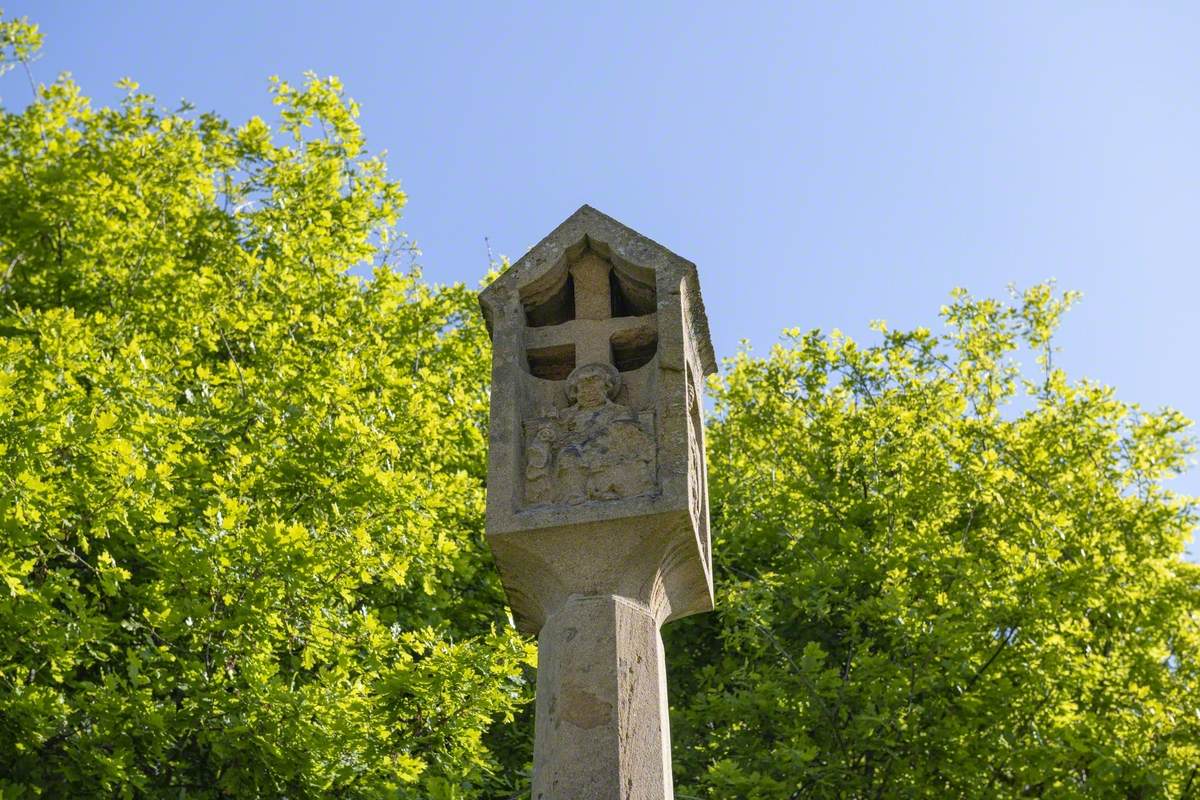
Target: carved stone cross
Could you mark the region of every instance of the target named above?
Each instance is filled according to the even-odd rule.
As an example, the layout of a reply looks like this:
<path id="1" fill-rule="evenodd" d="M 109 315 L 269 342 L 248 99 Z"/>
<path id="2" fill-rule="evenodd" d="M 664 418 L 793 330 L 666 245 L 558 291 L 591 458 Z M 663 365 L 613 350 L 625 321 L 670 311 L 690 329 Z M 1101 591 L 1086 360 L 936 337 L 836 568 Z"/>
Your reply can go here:
<path id="1" fill-rule="evenodd" d="M 716 369 L 694 264 L 585 205 L 482 292 L 481 300 L 493 341 L 493 361 L 487 509 L 488 537 L 518 628 L 539 638 L 533 800 L 663 800 L 672 796 L 665 668 L 659 627 L 666 622 L 713 607 L 701 398 L 703 377 Z"/>
<path id="2" fill-rule="evenodd" d="M 635 317 L 614 317 L 612 312 L 611 279 L 611 265 L 589 250 L 571 267 L 570 275 L 573 280 L 575 318 L 555 326 L 530 328 L 528 340 L 530 348 L 536 350 L 549 350 L 571 345 L 574 349 L 576 364 L 613 363 L 611 340 L 615 336 L 620 340 L 647 340 L 653 338 L 655 323 L 654 313 Z"/>

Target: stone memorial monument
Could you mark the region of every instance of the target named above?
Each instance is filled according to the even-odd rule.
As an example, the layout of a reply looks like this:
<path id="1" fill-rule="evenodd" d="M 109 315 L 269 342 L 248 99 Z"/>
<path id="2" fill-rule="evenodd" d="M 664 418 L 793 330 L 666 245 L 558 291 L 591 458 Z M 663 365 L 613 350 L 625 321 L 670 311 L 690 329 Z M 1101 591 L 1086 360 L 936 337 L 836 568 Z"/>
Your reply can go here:
<path id="1" fill-rule="evenodd" d="M 663 648 L 659 630 L 663 623 L 713 608 L 711 558 L 701 401 L 703 377 L 716 371 L 695 265 L 594 209 L 584 205 L 481 293 L 481 302 L 494 345 L 487 499 L 487 534 L 518 628 L 538 638 L 533 800 L 662 800 L 673 797 Z"/>

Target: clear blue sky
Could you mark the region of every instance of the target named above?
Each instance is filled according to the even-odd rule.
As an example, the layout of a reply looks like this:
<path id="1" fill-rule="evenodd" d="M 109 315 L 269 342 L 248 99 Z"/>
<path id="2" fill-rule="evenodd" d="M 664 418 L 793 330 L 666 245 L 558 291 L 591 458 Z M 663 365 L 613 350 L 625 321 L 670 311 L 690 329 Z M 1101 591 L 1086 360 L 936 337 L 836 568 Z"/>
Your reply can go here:
<path id="1" fill-rule="evenodd" d="M 128 74 L 169 104 L 183 97 L 236 120 L 269 112 L 266 77 L 299 78 L 305 69 L 340 76 L 361 106 L 371 148 L 384 149 L 411 198 L 403 227 L 420 243 L 427 277 L 474 284 L 486 267 L 485 235 L 496 253 L 517 257 L 579 205 L 588 202 L 698 263 L 719 355 L 730 355 L 744 337 L 763 352 L 785 326 L 837 328 L 865 338 L 869 319 L 884 318 L 895 326 L 930 324 L 953 285 L 992 294 L 1052 277 L 1086 296 L 1064 325 L 1061 362 L 1073 374 L 1114 384 L 1124 398 L 1200 416 L 1197 307 L 1200 289 L 1200 3 L 1176 3 L 510 3 L 82 2 L 8 0 L 7 11 L 39 21 L 48 39 L 38 79 L 69 69 L 94 98 L 114 100 L 113 81 Z M 1194 471 L 1177 488 L 1200 494 L 1200 476 Z"/>

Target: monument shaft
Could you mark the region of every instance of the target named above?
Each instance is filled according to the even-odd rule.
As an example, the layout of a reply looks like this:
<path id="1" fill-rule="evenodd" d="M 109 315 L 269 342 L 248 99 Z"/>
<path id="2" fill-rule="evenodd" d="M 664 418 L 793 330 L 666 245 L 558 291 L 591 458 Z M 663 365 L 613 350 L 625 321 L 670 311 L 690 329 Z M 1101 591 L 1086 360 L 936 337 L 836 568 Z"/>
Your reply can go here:
<path id="1" fill-rule="evenodd" d="M 672 797 L 664 654 L 658 624 L 649 608 L 615 595 L 573 596 L 546 621 L 539 636 L 533 799 L 590 798 L 597 800 L 658 800 Z"/>

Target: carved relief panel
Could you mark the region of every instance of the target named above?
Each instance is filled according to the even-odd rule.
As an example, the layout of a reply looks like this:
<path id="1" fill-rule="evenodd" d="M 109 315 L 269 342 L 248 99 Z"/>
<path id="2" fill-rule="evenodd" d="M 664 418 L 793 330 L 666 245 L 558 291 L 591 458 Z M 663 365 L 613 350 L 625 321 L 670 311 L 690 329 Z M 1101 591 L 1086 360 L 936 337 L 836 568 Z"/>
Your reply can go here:
<path id="1" fill-rule="evenodd" d="M 654 490 L 656 453 L 653 411 L 636 412 L 614 400 L 620 385 L 620 373 L 611 366 L 592 364 L 576 368 L 568 379 L 566 392 L 571 404 L 560 413 L 554 406 L 546 409 L 542 415 L 524 420 L 525 464 L 525 502 L 530 505 L 562 504 L 575 505 L 585 502 L 630 498 L 650 493 Z"/>
<path id="2" fill-rule="evenodd" d="M 526 296 L 526 351 L 529 374 L 537 379 L 529 390 L 532 397 L 545 399 L 536 414 L 521 419 L 524 456 L 523 497 L 525 507 L 583 504 L 651 495 L 657 487 L 654 411 L 642 381 L 636 386 L 626 385 L 625 377 L 651 362 L 656 352 L 657 340 L 654 287 L 619 274 L 609 260 L 587 248 L 568 263 L 559 277 L 562 286 L 549 285 Z"/>
<path id="3" fill-rule="evenodd" d="M 698 532 L 705 558 L 711 563 L 711 542 L 709 538 L 708 515 L 707 480 L 704 437 L 702 395 L 698 377 L 689 360 L 685 363 L 688 445 L 688 504 L 693 524 Z"/>

